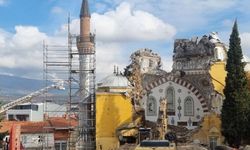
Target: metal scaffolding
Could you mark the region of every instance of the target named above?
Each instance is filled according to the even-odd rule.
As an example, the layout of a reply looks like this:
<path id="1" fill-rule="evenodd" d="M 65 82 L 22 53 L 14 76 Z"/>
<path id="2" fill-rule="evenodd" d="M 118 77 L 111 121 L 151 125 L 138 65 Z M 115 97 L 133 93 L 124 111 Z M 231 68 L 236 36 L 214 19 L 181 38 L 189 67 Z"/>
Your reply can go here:
<path id="1" fill-rule="evenodd" d="M 69 121 L 69 128 L 70 126 L 70 118 L 78 118 L 79 124 L 77 128 L 72 129 L 68 143 L 68 150 L 76 150 L 74 149 L 86 150 L 95 149 L 95 98 L 96 100 L 95 93 L 95 49 L 85 49 L 84 53 L 80 53 L 78 49 L 83 49 L 79 43 L 80 41 L 80 36 L 72 35 L 69 31 L 68 40 L 68 46 L 48 45 L 44 44 L 44 75 L 45 85 L 48 85 L 51 81 L 56 82 L 62 80 L 67 83 L 68 96 L 67 107 L 67 114 Z M 54 101 L 49 95 L 45 93 L 45 113 L 48 103 Z M 90 35 L 93 42 L 94 42 L 94 35 Z"/>
<path id="2" fill-rule="evenodd" d="M 44 82 L 44 86 L 47 87 L 48 85 L 61 82 L 62 84 L 64 83 L 63 87 L 66 89 L 60 92 L 53 92 L 44 91 L 43 97 L 44 113 L 44 121 L 48 121 L 50 117 L 54 116 L 62 117 L 68 115 L 70 110 L 69 105 L 70 101 L 68 98 L 68 92 L 69 88 L 67 84 L 68 82 L 68 76 L 69 68 L 70 64 L 68 60 L 68 46 L 66 45 L 50 45 L 44 42 L 43 47 L 43 52 L 44 76 L 43 74 Z M 51 128 L 50 126 L 45 126 L 43 127 L 44 131 L 44 135 L 42 135 L 42 140 L 40 140 L 42 143 L 42 149 L 47 150 L 53 149 L 57 146 L 55 145 L 51 145 L 50 138 L 48 133 Z M 52 103 L 53 103 L 60 105 L 62 105 L 56 109 L 51 110 L 49 108 Z M 71 130 L 71 125 L 70 120 L 69 118 L 68 125 L 68 129 Z"/>
<path id="3" fill-rule="evenodd" d="M 51 80 L 48 75 L 53 74 L 60 75 L 60 79 L 66 80 L 68 85 L 68 99 L 67 114 L 68 118 L 72 118 L 72 116 L 76 116 L 78 119 L 78 127 L 73 130 L 68 141 L 68 150 L 95 150 L 96 148 L 96 105 L 96 91 L 95 87 L 96 69 L 95 39 L 95 34 L 90 33 L 90 16 L 88 8 L 88 0 L 83 0 L 82 4 L 81 19 L 80 27 L 81 29 L 80 35 L 75 35 L 71 34 L 70 29 L 70 17 L 68 23 L 68 46 L 49 46 L 44 43 L 44 70 L 45 74 L 44 76 L 46 83 Z"/>
<path id="4" fill-rule="evenodd" d="M 82 150 L 94 150 L 96 146 L 95 140 L 96 136 L 95 137 L 96 132 L 95 125 L 95 119 L 96 105 L 95 103 L 96 99 L 95 78 L 96 65 L 95 54 L 95 35 L 93 34 L 88 35 L 90 36 L 78 36 L 77 39 L 77 44 L 79 60 L 79 70 L 75 71 L 75 72 L 79 73 L 79 80 L 80 78 L 79 86 L 80 90 L 79 91 L 80 96 L 79 107 L 79 139 L 77 147 L 77 149 Z"/>
<path id="5" fill-rule="evenodd" d="M 60 110 L 55 110 L 54 112 L 48 111 L 48 107 L 49 103 L 54 102 L 67 107 L 65 117 L 68 119 L 69 138 L 67 142 L 67 150 L 76 150 L 76 143 L 79 135 L 77 127 L 72 127 L 72 120 L 77 119 L 78 121 L 79 115 L 79 111 L 78 107 L 80 99 L 79 92 L 79 73 L 77 73 L 79 69 L 79 60 L 78 51 L 76 47 L 76 42 L 77 36 L 70 33 L 70 28 L 69 24 L 71 20 L 69 18 L 68 29 L 68 43 L 64 45 L 54 45 L 48 44 L 44 42 L 43 47 L 44 75 L 44 83 L 46 87 L 52 83 L 50 82 L 58 82 L 63 81 L 65 89 L 63 97 L 58 97 L 50 96 L 53 94 L 46 92 L 48 91 L 44 92 L 44 104 L 45 120 L 48 119 L 47 113 L 56 113 L 63 112 Z M 50 142 L 44 142 L 43 149 L 50 149 L 48 144 L 46 144 Z M 44 131 L 48 130 L 50 127 L 44 127 Z M 45 141 L 50 139 L 46 137 L 44 137 Z M 64 100 L 58 100 L 62 98 Z"/>

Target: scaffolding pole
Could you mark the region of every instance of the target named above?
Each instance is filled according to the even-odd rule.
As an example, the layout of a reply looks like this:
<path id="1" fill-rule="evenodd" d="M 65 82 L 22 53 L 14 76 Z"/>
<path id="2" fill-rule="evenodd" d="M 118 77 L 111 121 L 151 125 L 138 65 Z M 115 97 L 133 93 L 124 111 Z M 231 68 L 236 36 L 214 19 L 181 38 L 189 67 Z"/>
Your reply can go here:
<path id="1" fill-rule="evenodd" d="M 79 83 L 80 93 L 79 112 L 79 138 L 78 145 L 77 149 L 82 150 L 95 150 L 96 144 L 95 139 L 96 141 L 96 135 L 95 137 L 96 132 L 95 125 L 96 124 L 95 120 L 96 116 L 95 117 L 96 111 L 96 99 L 95 78 L 96 67 L 95 44 L 95 35 L 93 34 L 88 35 L 90 36 L 78 36 L 77 39 L 77 45 L 79 57 L 79 77 L 80 81 Z"/>

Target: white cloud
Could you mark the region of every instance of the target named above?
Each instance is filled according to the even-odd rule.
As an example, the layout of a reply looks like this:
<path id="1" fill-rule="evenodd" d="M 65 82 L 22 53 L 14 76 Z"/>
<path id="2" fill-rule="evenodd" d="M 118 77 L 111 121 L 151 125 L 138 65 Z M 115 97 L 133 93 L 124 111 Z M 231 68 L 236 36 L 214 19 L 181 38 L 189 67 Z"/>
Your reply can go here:
<path id="1" fill-rule="evenodd" d="M 37 67 L 41 68 L 42 66 L 42 41 L 46 39 L 47 39 L 47 37 L 45 33 L 41 33 L 38 29 L 37 27 L 29 26 L 16 26 L 15 29 L 16 32 L 13 34 L 5 32 L 0 32 L 0 44 L 1 42 L 0 51 L 0 55 L 1 59 L 0 63 L 0 67 L 7 68 L 14 68 L 31 67 L 35 68 Z"/>
<path id="2" fill-rule="evenodd" d="M 248 62 L 247 63 L 245 67 L 246 72 L 247 71 L 250 71 L 250 60 L 248 56 L 250 56 L 250 33 L 244 32 L 246 33 L 243 33 L 240 35 L 241 39 L 241 43 L 242 49 L 244 56 L 244 61 Z"/>
<path id="3" fill-rule="evenodd" d="M 122 3 L 114 10 L 110 10 L 103 14 L 96 13 L 92 14 L 91 21 L 92 31 L 96 32 L 97 38 L 97 43 L 96 48 L 97 54 L 97 81 L 101 79 L 107 75 L 112 73 L 114 65 L 118 66 L 123 73 L 123 69 L 129 64 L 129 58 L 130 52 L 138 48 L 129 48 L 128 43 L 131 42 L 141 43 L 143 45 L 140 47 L 144 47 L 144 42 L 162 40 L 170 40 L 176 34 L 176 29 L 171 25 L 163 21 L 151 14 L 145 11 L 134 10 L 129 3 Z M 79 26 L 80 22 L 79 19 L 73 19 L 70 24 L 72 34 L 79 34 Z M 64 24 L 56 33 L 56 35 L 67 35 L 68 25 Z M 169 65 L 170 61 L 168 60 L 165 66 L 167 66 L 166 70 L 170 70 Z"/>
<path id="4" fill-rule="evenodd" d="M 123 56 L 127 56 L 124 54 L 124 50 L 119 44 L 113 43 L 111 43 L 107 44 L 107 43 L 99 42 L 96 46 L 97 72 L 97 81 L 99 81 L 106 76 L 113 73 L 113 67 L 114 65 L 119 66 L 121 72 L 122 71 L 123 73 L 123 68 L 124 68 L 129 64 L 125 62 L 128 60 L 129 60 L 129 58 Z"/>
<path id="5" fill-rule="evenodd" d="M 64 12 L 63 8 L 56 6 L 52 8 L 51 13 L 56 14 L 62 14 Z"/>
<path id="6" fill-rule="evenodd" d="M 250 61 L 249 56 L 248 58 L 245 54 L 243 57 L 243 61 L 246 62 L 245 71 L 250 71 Z"/>
<path id="7" fill-rule="evenodd" d="M 0 34 L 0 48 L 6 47 L 5 46 L 5 41 L 6 39 L 4 38 L 6 37 Z"/>
<path id="8" fill-rule="evenodd" d="M 183 32 L 188 31 L 191 29 L 196 29 L 198 28 L 203 29 L 213 24 L 213 22 L 225 14 L 224 10 L 227 11 L 231 8 L 230 12 L 231 12 L 237 9 L 242 10 L 242 6 L 248 6 L 248 0 L 241 0 L 245 2 L 233 0 L 195 0 L 104 0 L 103 3 L 107 3 L 113 7 L 123 2 L 127 2 L 131 4 L 136 10 L 141 10 L 149 12 L 170 23 L 175 26 L 178 30 Z"/>
<path id="9" fill-rule="evenodd" d="M 172 70 L 173 60 L 172 62 L 172 57 L 168 57 L 166 56 L 164 57 L 163 55 L 162 60 L 162 69 L 168 72 L 169 72 Z"/>
<path id="10" fill-rule="evenodd" d="M 193 31 L 192 29 L 210 24 L 208 22 L 215 18 L 221 11 L 230 8 L 237 2 L 233 0 L 210 0 L 212 1 L 202 0 L 199 1 L 195 0 L 151 0 L 153 1 L 143 0 L 138 1 L 132 0 L 105 0 L 106 3 L 112 3 L 117 7 L 112 10 L 107 10 L 108 8 L 100 3 L 95 7 L 99 7 L 106 11 L 105 13 L 94 13 L 91 19 L 93 28 L 92 31 L 96 30 L 97 38 L 97 43 L 96 47 L 97 53 L 97 66 L 98 80 L 113 72 L 113 65 L 117 65 L 121 68 L 120 70 L 130 63 L 128 61 L 132 50 L 136 50 L 141 43 L 141 47 L 145 47 L 146 43 L 162 41 L 166 40 L 170 41 L 176 33 L 175 27 L 178 27 L 178 30 Z M 0 67 L 11 68 L 18 68 L 22 67 L 29 68 L 40 68 L 42 72 L 42 42 L 44 39 L 50 44 L 62 44 L 67 43 L 67 25 L 63 24 L 56 32 L 55 35 L 50 36 L 40 31 L 37 27 L 29 26 L 15 26 L 15 33 L 8 33 L 0 29 L 0 55 L 1 59 L 0 63 Z M 250 48 L 249 42 L 250 40 L 250 33 L 245 32 L 241 35 L 242 39 L 242 46 L 246 53 Z M 172 66 L 172 53 L 168 56 L 162 56 L 163 65 L 163 69 L 170 71 Z M 79 19 L 75 19 L 71 21 L 71 29 L 72 33 L 77 34 L 79 33 Z M 62 9 L 59 7 L 55 7 L 50 11 L 53 13 L 61 13 Z M 231 22 L 225 19 L 222 25 L 226 26 L 230 26 Z M 155 52 L 159 53 L 157 48 L 153 48 Z M 172 48 L 165 48 L 166 52 Z M 159 46 L 163 50 L 163 44 Z M 136 42 L 137 46 L 133 46 Z M 167 55 L 164 51 L 163 55 Z"/>
<path id="11" fill-rule="evenodd" d="M 47 40 L 45 41 L 49 44 L 57 45 L 55 44 L 66 45 L 63 43 L 67 43 L 67 37 L 59 35 L 51 36 L 46 35 L 46 34 L 41 32 L 37 27 L 29 26 L 16 26 L 15 29 L 16 32 L 14 34 L 8 33 L 0 29 L 0 55 L 1 59 L 0 63 L 1 73 L 9 74 L 15 72 L 9 72 L 3 69 L 4 68 L 18 70 L 21 68 L 26 68 L 26 70 L 32 70 L 35 68 L 42 71 L 43 63 L 43 53 L 42 44 L 43 40 Z M 130 58 L 124 57 L 122 46 L 116 43 L 112 43 L 98 42 L 96 46 L 97 52 L 97 80 L 101 79 L 105 76 L 113 72 L 113 65 L 120 66 L 121 70 L 127 65 L 126 61 Z M 28 72 L 23 75 L 27 77 L 30 73 L 34 77 L 35 73 Z"/>
<path id="12" fill-rule="evenodd" d="M 16 63 L 15 56 L 0 56 L 2 57 L 1 60 L 0 65 L 1 67 L 5 67 L 12 68 L 16 66 Z"/>
<path id="13" fill-rule="evenodd" d="M 138 10 L 133 10 L 129 3 L 121 3 L 115 10 L 109 11 L 103 14 L 96 13 L 92 14 L 91 22 L 92 26 L 92 31 L 97 33 L 98 41 L 111 42 L 127 42 L 134 41 L 132 42 L 144 41 L 167 40 L 172 38 L 176 34 L 176 29 L 171 25 L 163 21 L 151 14 L 147 12 Z M 79 19 L 74 19 L 71 23 L 71 29 L 72 33 L 79 33 Z M 67 25 L 63 25 L 57 34 L 67 33 Z"/>
<path id="14" fill-rule="evenodd" d="M 78 19 L 73 19 L 72 21 L 71 19 L 70 26 L 70 30 L 71 34 L 79 34 L 80 32 L 80 20 Z M 59 28 L 61 29 L 57 30 L 55 34 L 58 35 L 64 36 L 67 35 L 68 29 L 68 24 L 64 24 Z"/>
<path id="15" fill-rule="evenodd" d="M 28 48 L 32 47 L 41 43 L 41 41 L 45 40 L 47 37 L 45 33 L 41 33 L 37 27 L 27 26 L 15 26 L 16 34 L 14 35 L 12 40 L 15 46 L 15 47 L 20 48 Z"/>
<path id="16" fill-rule="evenodd" d="M 92 20 L 98 36 L 97 36 L 99 40 L 104 41 L 142 41 L 163 40 L 169 39 L 174 36 L 176 32 L 175 28 L 171 25 L 162 21 L 162 20 L 147 12 L 138 10 L 133 10 L 129 3 L 124 2 L 119 5 L 114 11 L 109 11 L 103 14 L 104 15 L 95 13 L 92 16 Z"/>
<path id="17" fill-rule="evenodd" d="M 241 38 L 241 42 L 243 51 L 244 52 L 248 55 L 250 55 L 250 33 L 244 32 L 246 33 L 242 33 L 240 36 Z"/>

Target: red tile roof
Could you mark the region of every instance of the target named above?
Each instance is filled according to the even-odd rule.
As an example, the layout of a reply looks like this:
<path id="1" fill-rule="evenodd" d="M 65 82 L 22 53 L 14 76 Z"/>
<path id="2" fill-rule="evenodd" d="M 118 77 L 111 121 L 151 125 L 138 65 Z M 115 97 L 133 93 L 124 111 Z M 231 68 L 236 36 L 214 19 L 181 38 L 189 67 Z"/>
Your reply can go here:
<path id="1" fill-rule="evenodd" d="M 3 121 L 1 122 L 0 123 L 0 133 L 9 132 L 11 128 L 13 125 L 14 124 L 18 124 L 22 125 L 26 123 L 27 122 L 23 122 L 11 121 Z"/>
<path id="2" fill-rule="evenodd" d="M 49 118 L 48 120 L 40 122 L 26 122 L 10 121 L 6 121 L 0 122 L 0 126 L 2 126 L 0 129 L 0 133 L 2 133 L 10 130 L 13 124 L 20 124 L 21 126 L 21 133 L 54 133 L 55 140 L 64 140 L 68 138 L 69 134 L 69 130 L 78 125 L 78 121 L 74 119 L 68 119 L 60 117 L 52 117 L 54 118 Z"/>
<path id="3" fill-rule="evenodd" d="M 53 132 L 53 128 L 50 127 L 48 122 L 46 121 L 42 122 L 28 122 L 25 124 L 21 125 L 21 133 L 49 133 Z"/>
<path id="4" fill-rule="evenodd" d="M 48 123 L 49 123 L 51 127 L 57 128 L 61 129 L 59 128 L 65 128 L 74 127 L 78 125 L 78 121 L 74 119 L 70 119 L 70 121 L 68 118 L 68 120 L 64 118 L 60 117 L 52 117 L 54 118 L 50 118 L 48 121 Z"/>

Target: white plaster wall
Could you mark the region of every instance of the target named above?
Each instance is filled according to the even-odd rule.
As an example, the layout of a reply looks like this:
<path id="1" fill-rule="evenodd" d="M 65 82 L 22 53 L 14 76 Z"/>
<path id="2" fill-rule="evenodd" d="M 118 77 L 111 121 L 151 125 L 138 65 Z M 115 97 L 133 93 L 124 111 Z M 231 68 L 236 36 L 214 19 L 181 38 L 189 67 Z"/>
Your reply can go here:
<path id="1" fill-rule="evenodd" d="M 54 137 L 53 133 L 37 133 L 33 134 L 21 134 L 21 140 L 22 144 L 25 148 L 29 148 L 50 147 L 54 148 Z M 44 137 L 42 141 L 39 142 L 39 136 L 42 137 Z"/>
<path id="2" fill-rule="evenodd" d="M 38 105 L 38 111 L 36 111 L 29 109 L 22 109 L 14 110 L 16 109 L 11 109 L 6 112 L 7 116 L 12 115 L 16 116 L 17 115 L 27 115 L 29 116 L 29 120 L 27 121 L 43 121 L 43 104 L 41 103 L 36 104 L 34 105 Z M 9 119 L 8 117 L 7 119 Z"/>
<path id="3" fill-rule="evenodd" d="M 220 46 L 216 46 L 215 49 L 216 56 L 217 58 L 216 59 L 223 61 L 227 60 L 226 59 L 226 56 L 224 48 Z"/>
<path id="4" fill-rule="evenodd" d="M 47 115 L 50 117 L 61 117 L 66 114 L 66 105 L 60 105 L 53 103 L 46 103 L 45 105 L 42 103 L 35 103 L 33 104 L 38 105 L 38 111 L 33 110 L 29 109 L 19 110 L 11 109 L 6 112 L 7 116 L 7 120 L 8 118 L 9 120 L 8 115 L 28 115 L 29 117 L 29 121 L 43 121 L 44 117 L 44 113 L 48 112 L 47 113 Z"/>
<path id="5" fill-rule="evenodd" d="M 17 110 L 11 109 L 7 111 L 6 112 L 7 120 L 9 120 L 9 115 L 14 115 L 14 119 L 16 115 L 28 115 L 29 117 L 29 121 L 32 121 L 30 119 L 32 118 L 30 118 L 32 111 L 33 110 Z"/>
<path id="6" fill-rule="evenodd" d="M 38 105 L 38 111 L 33 111 L 33 109 L 30 117 L 32 119 L 29 121 L 43 121 L 43 116 L 44 118 L 43 113 L 43 104 L 41 103 L 36 104 Z"/>
<path id="7" fill-rule="evenodd" d="M 146 110 L 147 102 L 147 96 L 144 96 L 142 102 L 142 104 L 146 112 L 145 111 L 146 116 L 146 120 L 153 121 L 151 122 L 155 122 L 157 121 L 159 109 L 160 99 L 165 97 L 165 95 L 167 88 L 171 86 L 174 88 L 175 92 L 175 115 L 173 116 L 168 116 L 168 123 L 172 125 L 177 125 L 177 122 L 188 122 L 188 121 L 190 118 L 192 122 L 199 122 L 204 115 L 201 103 L 200 102 L 196 96 L 188 89 L 171 81 L 169 81 L 151 90 L 151 92 L 149 96 L 154 96 L 157 101 L 157 115 L 155 116 L 147 116 L 147 108 Z M 192 97 L 194 102 L 194 116 L 184 116 L 184 101 L 187 96 L 188 98 L 188 96 Z M 180 110 L 181 116 L 179 119 L 178 114 L 179 112 L 178 107 L 179 105 L 178 100 L 180 97 L 181 101 L 180 105 L 182 109 Z M 196 127 L 191 125 L 192 126 L 187 126 L 188 129 L 192 129 Z M 174 119 L 174 124 L 172 124 L 172 119 Z M 199 115 L 200 117 L 197 116 Z"/>

